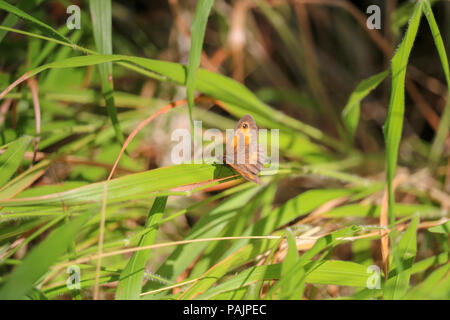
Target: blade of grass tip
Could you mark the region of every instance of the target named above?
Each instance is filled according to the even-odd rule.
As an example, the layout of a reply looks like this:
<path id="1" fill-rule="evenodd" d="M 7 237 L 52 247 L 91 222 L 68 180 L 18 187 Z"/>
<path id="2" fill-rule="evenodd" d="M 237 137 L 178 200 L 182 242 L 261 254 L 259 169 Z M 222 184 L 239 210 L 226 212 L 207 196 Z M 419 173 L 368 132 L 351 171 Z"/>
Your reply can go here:
<path id="1" fill-rule="evenodd" d="M 215 0 L 199 0 L 197 4 L 196 10 L 191 29 L 191 44 L 186 84 L 187 90 L 187 97 L 189 109 L 189 116 L 191 124 L 192 138 L 194 131 L 192 113 L 197 75 L 197 68 L 199 67 L 203 45 L 204 36 L 209 14 Z"/>
<path id="2" fill-rule="evenodd" d="M 36 154 L 37 154 L 40 137 L 39 137 L 41 129 L 41 116 L 39 98 L 39 94 L 38 83 L 36 79 L 35 78 L 31 78 L 27 80 L 30 90 L 32 94 L 32 99 L 34 108 L 35 118 L 36 133 L 36 137 L 34 141 L 34 148 L 33 153 L 32 164 L 34 164 L 36 159 Z"/>
<path id="3" fill-rule="evenodd" d="M 63 41 L 67 43 L 71 43 L 69 39 L 68 39 L 57 31 L 57 30 L 35 18 L 24 11 L 20 9 L 20 6 L 15 6 L 8 3 L 2 0 L 0 0 L 0 9 L 4 10 L 24 20 L 32 23 L 40 29 L 45 31 L 54 36 L 58 39 Z M 28 7 L 23 7 L 24 9 L 31 8 L 27 6 Z M 27 0 L 26 2 L 32 2 Z"/>
<path id="4" fill-rule="evenodd" d="M 432 164 L 436 165 L 442 154 L 444 144 L 448 136 L 450 124 L 450 75 L 448 59 L 443 41 L 438 27 L 431 8 L 429 1 L 424 1 L 423 7 L 423 11 L 427 19 L 439 55 L 446 80 L 449 91 L 447 96 L 447 100 L 443 114 L 442 114 L 438 129 L 430 151 L 429 159 Z"/>
<path id="5" fill-rule="evenodd" d="M 93 26 L 94 38 L 98 52 L 102 54 L 112 54 L 112 41 L 111 0 L 97 0 L 95 1 L 89 1 Z M 112 62 L 108 62 L 99 65 L 99 68 L 102 85 L 102 93 L 104 97 L 108 113 L 114 128 L 117 140 L 121 143 L 123 143 L 124 139 L 117 116 L 117 112 L 114 100 L 113 75 L 113 71 Z"/>
<path id="6" fill-rule="evenodd" d="M 406 70 L 409 56 L 416 36 L 420 21 L 422 10 L 423 2 L 419 0 L 412 16 L 405 36 L 392 60 L 392 89 L 387 117 L 384 130 L 386 145 L 386 159 L 387 173 L 388 195 L 388 212 L 390 224 L 393 224 L 395 219 L 394 206 L 393 180 L 395 173 L 400 142 L 402 133 L 405 99 L 404 95 Z"/>
<path id="7" fill-rule="evenodd" d="M 116 299 L 135 300 L 140 299 L 146 264 L 149 256 L 150 250 L 146 250 L 135 252 L 122 272 L 119 281 L 116 292 Z M 146 224 L 146 228 L 151 228 L 151 230 L 141 237 L 138 244 L 138 247 L 151 245 L 154 243 L 157 232 L 159 228 L 159 223 L 163 215 L 168 196 L 156 198 L 150 211 Z"/>
<path id="8" fill-rule="evenodd" d="M 32 9 L 45 0 L 39 0 L 35 1 L 31 0 L 21 0 L 23 1 L 19 1 L 14 5 L 18 8 L 24 11 L 27 11 Z M 8 27 L 13 27 L 19 21 L 18 16 L 11 13 L 9 13 L 4 20 L 3 19 L 2 25 Z M 6 30 L 0 30 L 0 42 L 3 40 L 6 34 Z"/>
<path id="9" fill-rule="evenodd" d="M 354 135 L 359 122 L 361 101 L 373 90 L 386 78 L 389 73 L 389 69 L 361 81 L 356 88 L 351 94 L 347 103 L 342 112 L 341 116 L 344 123 L 351 136 L 352 141 L 354 139 Z"/>

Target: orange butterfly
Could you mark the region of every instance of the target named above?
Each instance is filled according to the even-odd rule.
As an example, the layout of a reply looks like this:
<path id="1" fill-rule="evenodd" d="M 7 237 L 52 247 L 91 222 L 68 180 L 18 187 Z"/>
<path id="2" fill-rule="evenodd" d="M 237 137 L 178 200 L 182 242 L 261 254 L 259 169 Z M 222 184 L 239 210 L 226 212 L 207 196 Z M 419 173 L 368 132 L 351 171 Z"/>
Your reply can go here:
<path id="1" fill-rule="evenodd" d="M 257 175 L 262 169 L 265 159 L 264 152 L 261 146 L 257 143 L 258 131 L 255 121 L 251 115 L 246 115 L 240 119 L 234 129 L 234 135 L 231 140 L 227 138 L 226 150 L 224 159 L 224 163 L 229 165 L 246 179 L 253 182 L 260 184 L 262 183 L 260 179 Z"/>

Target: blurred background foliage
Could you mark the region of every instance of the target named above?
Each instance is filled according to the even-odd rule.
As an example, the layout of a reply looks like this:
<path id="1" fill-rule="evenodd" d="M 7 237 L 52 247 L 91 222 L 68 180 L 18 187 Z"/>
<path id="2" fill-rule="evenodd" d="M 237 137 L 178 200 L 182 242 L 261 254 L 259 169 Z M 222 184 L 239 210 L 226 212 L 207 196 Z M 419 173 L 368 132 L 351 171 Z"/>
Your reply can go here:
<path id="1" fill-rule="evenodd" d="M 448 215 L 450 207 L 450 119 L 448 58 L 450 39 L 450 5 L 449 1 L 247 0 L 193 1 L 189 0 L 65 1 L 20 0 L 0 2 L 0 152 L 0 298 L 59 299 L 194 299 L 371 299 L 446 299 L 450 298 Z M 172 131 L 191 127 L 186 97 L 195 92 L 195 101 L 189 102 L 193 120 L 202 120 L 204 128 L 230 129 L 241 116 L 250 112 L 260 128 L 280 128 L 280 170 L 262 176 L 263 186 L 244 181 L 226 166 L 202 164 L 171 164 Z M 158 109 L 168 113 L 159 114 L 129 142 L 111 181 L 109 177 L 127 136 Z M 366 25 L 368 6 L 377 5 L 381 10 L 381 30 L 370 30 Z M 74 3 L 81 8 L 80 30 L 67 29 L 67 7 Z M 66 285 L 71 264 L 80 267 L 82 288 L 73 290 Z M 380 287 L 367 288 L 371 264 L 381 269 Z"/>

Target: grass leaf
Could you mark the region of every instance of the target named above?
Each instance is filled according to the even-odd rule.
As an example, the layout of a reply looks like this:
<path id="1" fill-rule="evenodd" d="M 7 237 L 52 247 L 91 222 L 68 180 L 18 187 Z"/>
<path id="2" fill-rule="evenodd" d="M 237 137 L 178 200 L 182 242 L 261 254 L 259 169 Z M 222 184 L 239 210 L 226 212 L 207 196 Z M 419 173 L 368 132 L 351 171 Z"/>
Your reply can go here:
<path id="1" fill-rule="evenodd" d="M 94 1 L 89 1 L 93 26 L 94 37 L 98 53 L 108 55 L 112 54 L 112 25 L 111 18 L 112 14 L 111 7 L 111 0 L 98 0 Z M 106 104 L 108 113 L 114 128 L 117 140 L 122 144 L 124 140 L 123 134 L 117 116 L 117 112 L 114 100 L 113 73 L 113 67 L 112 62 L 107 62 L 99 65 L 100 74 L 102 86 L 102 91 Z"/>
<path id="2" fill-rule="evenodd" d="M 385 288 L 385 299 L 399 299 L 404 296 L 409 286 L 409 282 L 417 250 L 416 238 L 417 228 L 419 221 L 419 217 L 415 216 L 407 230 L 403 234 L 398 245 L 397 250 L 392 253 L 398 257 L 394 257 L 388 280 L 386 281 Z"/>
<path id="3" fill-rule="evenodd" d="M 395 218 L 394 213 L 394 205 L 393 180 L 396 168 L 399 146 L 402 134 L 405 100 L 405 79 L 408 60 L 412 47 L 416 37 L 422 12 L 423 1 L 419 1 L 412 16 L 405 36 L 392 60 L 392 88 L 387 118 L 385 124 L 384 130 L 386 145 L 386 152 L 388 195 L 389 200 L 388 207 L 389 222 L 392 224 Z"/>
<path id="4" fill-rule="evenodd" d="M 356 88 L 351 94 L 347 103 L 342 112 L 342 119 L 350 134 L 353 139 L 357 127 L 359 122 L 360 112 L 360 105 L 362 100 L 373 90 L 386 78 L 389 73 L 389 70 L 387 70 L 372 76 L 360 82 Z"/>
<path id="5" fill-rule="evenodd" d="M 8 148 L 4 153 L 0 155 L 0 187 L 6 184 L 6 183 L 14 174 L 18 168 L 24 156 L 26 150 L 28 146 L 32 140 L 32 137 L 28 136 L 24 136 L 9 144 Z"/>
<path id="6" fill-rule="evenodd" d="M 204 37 L 209 14 L 214 1 L 215 0 L 198 0 L 197 6 L 191 29 L 191 43 L 186 85 L 187 89 L 187 97 L 189 109 L 189 115 L 192 127 L 193 126 L 192 111 L 194 103 L 194 95 L 196 87 L 197 75 L 197 68 L 199 67 L 200 63 Z"/>
<path id="7" fill-rule="evenodd" d="M 427 19 L 440 58 L 448 89 L 447 100 L 443 113 L 440 120 L 438 129 L 430 151 L 429 158 L 433 165 L 437 163 L 442 154 L 445 141 L 448 136 L 450 124 L 450 75 L 448 58 L 446 52 L 446 51 L 440 32 L 434 17 L 429 0 L 423 2 L 423 11 Z"/>
<path id="8" fill-rule="evenodd" d="M 142 250 L 134 253 L 128 262 L 120 277 L 116 292 L 116 299 L 122 299 L 126 300 L 133 299 L 139 299 L 140 297 L 146 264 L 149 256 L 150 250 Z M 149 214 L 146 225 L 146 228 L 152 228 L 149 232 L 142 236 L 139 242 L 138 246 L 146 246 L 151 245 L 154 243 L 159 224 L 164 212 L 167 200 L 167 196 L 165 197 L 157 197 L 154 202 Z"/>

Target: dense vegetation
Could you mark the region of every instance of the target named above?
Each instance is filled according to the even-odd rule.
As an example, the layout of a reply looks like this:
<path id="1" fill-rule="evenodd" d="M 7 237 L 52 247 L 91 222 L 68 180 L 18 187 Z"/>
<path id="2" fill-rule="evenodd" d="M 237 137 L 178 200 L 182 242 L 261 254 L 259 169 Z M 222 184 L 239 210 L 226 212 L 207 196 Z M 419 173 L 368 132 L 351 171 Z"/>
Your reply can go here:
<path id="1" fill-rule="evenodd" d="M 450 165 L 450 115 L 448 50 L 450 41 L 450 3 L 443 1 L 387 1 L 310 0 L 86 1 L 0 0 L 0 233 L 0 299 L 450 299 L 449 255 Z M 251 114 L 260 128 L 279 129 L 279 170 L 262 172 L 260 185 L 246 180 L 226 165 L 215 163 L 171 164 L 172 132 L 179 127 L 190 130 L 194 120 L 203 120 L 203 128 L 231 129 L 244 114 Z M 366 8 L 374 3 L 382 8 L 381 29 L 368 29 Z M 65 21 L 76 11 L 65 11 L 72 3 L 80 6 L 80 29 L 70 30 Z"/>

